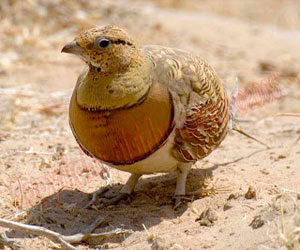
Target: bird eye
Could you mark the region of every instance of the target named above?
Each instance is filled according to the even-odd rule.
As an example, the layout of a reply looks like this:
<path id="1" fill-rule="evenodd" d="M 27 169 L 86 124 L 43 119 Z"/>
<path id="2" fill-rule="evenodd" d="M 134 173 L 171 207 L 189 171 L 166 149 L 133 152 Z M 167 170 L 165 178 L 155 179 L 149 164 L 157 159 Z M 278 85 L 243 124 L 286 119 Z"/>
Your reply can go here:
<path id="1" fill-rule="evenodd" d="M 111 43 L 111 41 L 104 37 L 100 37 L 96 38 L 95 42 L 95 46 L 98 48 L 103 49 L 108 47 Z"/>

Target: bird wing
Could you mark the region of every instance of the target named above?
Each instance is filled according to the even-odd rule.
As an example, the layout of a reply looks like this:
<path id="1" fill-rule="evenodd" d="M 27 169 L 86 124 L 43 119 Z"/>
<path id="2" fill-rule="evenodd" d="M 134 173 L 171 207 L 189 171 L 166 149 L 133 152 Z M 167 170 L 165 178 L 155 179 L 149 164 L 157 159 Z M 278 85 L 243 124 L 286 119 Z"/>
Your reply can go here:
<path id="1" fill-rule="evenodd" d="M 229 107 L 226 92 L 221 81 L 212 68 L 199 57 L 185 51 L 158 46 L 146 46 L 141 48 L 144 53 L 151 61 L 153 65 L 153 71 L 152 76 L 156 81 L 167 85 L 172 95 L 175 111 L 174 121 L 176 125 L 175 128 L 175 156 L 182 161 L 195 161 L 205 157 L 218 147 L 226 135 L 229 115 Z"/>

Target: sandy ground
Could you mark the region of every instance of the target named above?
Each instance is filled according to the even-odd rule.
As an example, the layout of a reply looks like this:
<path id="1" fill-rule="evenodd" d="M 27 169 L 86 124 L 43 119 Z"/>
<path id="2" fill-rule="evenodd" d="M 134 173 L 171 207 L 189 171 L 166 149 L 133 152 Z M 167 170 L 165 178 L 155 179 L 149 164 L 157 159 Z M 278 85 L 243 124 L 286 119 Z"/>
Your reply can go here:
<path id="1" fill-rule="evenodd" d="M 246 1 L 242 4 L 235 0 L 225 1 L 128 1 L 70 1 L 66 0 L 44 1 L 4 1 L 0 5 L 0 27 L 3 36 L 0 43 L 0 217 L 16 221 L 43 226 L 66 235 L 74 234 L 81 231 L 100 215 L 106 220 L 95 232 L 103 232 L 119 228 L 132 230 L 127 234 L 103 239 L 87 240 L 77 245 L 78 249 L 291 249 L 300 249 L 300 141 L 300 117 L 278 116 L 279 113 L 300 113 L 300 31 L 299 6 L 298 1 Z M 60 53 L 60 49 L 81 30 L 92 25 L 104 25 L 109 23 L 116 24 L 124 28 L 141 44 L 160 44 L 192 51 L 200 55 L 213 66 L 224 81 L 229 92 L 233 89 L 235 78 L 239 78 L 241 94 L 237 109 L 237 123 L 243 130 L 269 145 L 269 149 L 235 132 L 230 133 L 219 148 L 208 157 L 198 162 L 188 176 L 189 203 L 174 210 L 172 206 L 172 197 L 175 187 L 175 174 L 144 176 L 138 184 L 132 202 L 97 210 L 85 209 L 92 192 L 104 186 L 111 179 L 113 192 L 117 192 L 128 178 L 128 174 L 104 166 L 83 155 L 75 142 L 68 125 L 68 102 L 77 77 L 84 65 L 80 60 Z M 47 239 L 0 228 L 26 249 L 55 249 L 59 246 Z M 208 210 L 211 214 L 202 219 L 201 213 Z"/>

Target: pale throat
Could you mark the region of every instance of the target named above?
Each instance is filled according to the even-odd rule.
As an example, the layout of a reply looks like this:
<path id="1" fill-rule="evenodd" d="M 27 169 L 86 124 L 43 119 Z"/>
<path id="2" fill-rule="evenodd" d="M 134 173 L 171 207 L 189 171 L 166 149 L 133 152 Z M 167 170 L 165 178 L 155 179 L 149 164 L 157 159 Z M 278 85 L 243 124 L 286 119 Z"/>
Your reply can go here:
<path id="1" fill-rule="evenodd" d="M 151 85 L 151 81 L 148 76 L 149 74 L 149 67 L 147 66 L 139 70 L 134 67 L 131 68 L 127 71 L 120 74 L 105 74 L 105 72 L 94 72 L 87 68 L 87 69 L 79 79 L 77 85 L 77 103 L 82 108 L 92 110 L 111 110 L 119 108 L 124 108 L 132 106 L 141 101 L 148 91 Z"/>

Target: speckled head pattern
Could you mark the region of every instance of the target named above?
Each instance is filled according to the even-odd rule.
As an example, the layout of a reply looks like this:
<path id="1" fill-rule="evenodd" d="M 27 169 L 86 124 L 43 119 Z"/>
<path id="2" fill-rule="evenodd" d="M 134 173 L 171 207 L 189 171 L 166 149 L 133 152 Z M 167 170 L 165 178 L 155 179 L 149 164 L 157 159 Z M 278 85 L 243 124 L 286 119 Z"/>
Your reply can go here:
<path id="1" fill-rule="evenodd" d="M 88 30 L 78 35 L 75 39 L 75 41 L 83 50 L 80 56 L 91 66 L 93 70 L 100 72 L 116 72 L 121 71 L 126 69 L 130 63 L 135 51 L 136 51 L 136 46 L 133 41 L 126 32 L 115 26 L 109 25 L 102 27 L 96 27 Z"/>

